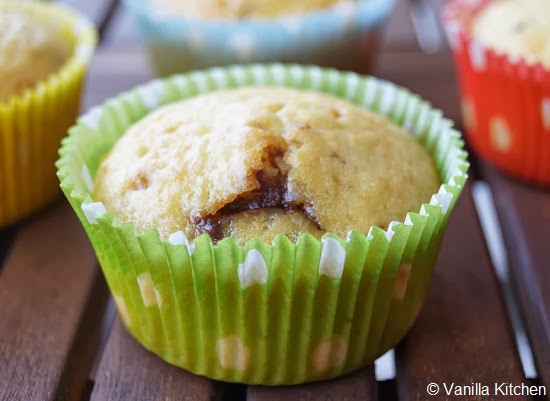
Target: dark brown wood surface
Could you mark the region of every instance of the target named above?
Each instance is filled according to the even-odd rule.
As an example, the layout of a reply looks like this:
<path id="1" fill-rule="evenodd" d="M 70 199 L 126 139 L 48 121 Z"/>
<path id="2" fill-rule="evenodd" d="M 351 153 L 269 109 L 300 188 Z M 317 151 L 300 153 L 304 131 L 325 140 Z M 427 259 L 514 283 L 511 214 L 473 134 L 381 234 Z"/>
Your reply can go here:
<path id="1" fill-rule="evenodd" d="M 97 347 L 102 318 L 107 298 L 107 293 L 91 247 L 76 217 L 66 204 L 62 203 L 25 225 L 18 234 L 0 277 L 0 300 L 1 314 L 0 335 L 0 400 L 43 400 L 66 399 L 83 391 Z M 87 328 L 78 340 L 76 335 L 83 326 Z"/>
<path id="2" fill-rule="evenodd" d="M 117 317 L 114 324 L 97 373 L 95 384 L 91 398 L 92 401 L 116 400 L 147 401 L 152 400 L 175 401 L 212 401 L 221 398 L 223 385 L 203 377 L 197 376 L 163 362 L 155 355 L 146 350 L 131 337 L 123 326 L 121 322 Z"/>
<path id="3" fill-rule="evenodd" d="M 376 76 L 390 81 L 404 87 L 428 100 L 433 106 L 442 110 L 447 117 L 455 121 L 460 121 L 459 99 L 454 66 L 450 55 L 446 53 L 427 54 L 416 51 L 386 51 L 381 54 L 375 73 Z"/>
<path id="4" fill-rule="evenodd" d="M 550 258 L 549 254 L 550 246 L 550 189 L 540 188 L 505 177 L 494 169 L 486 166 L 483 171 L 493 189 L 495 201 L 508 251 L 512 282 L 514 283 L 523 313 L 524 320 L 533 350 L 535 360 L 542 383 L 550 389 Z"/>
<path id="5" fill-rule="evenodd" d="M 412 23 L 411 14 L 411 6 L 409 1 L 396 0 L 396 6 L 392 14 L 384 28 L 383 43 L 383 48 L 393 50 L 414 50 L 419 51 L 416 36 Z"/>
<path id="6" fill-rule="evenodd" d="M 373 367 L 370 366 L 343 377 L 335 379 L 330 381 L 293 386 L 274 387 L 248 386 L 247 397 L 247 401 L 350 401 L 354 400 L 369 401 L 378 400 L 377 391 L 377 385 L 375 380 Z"/>

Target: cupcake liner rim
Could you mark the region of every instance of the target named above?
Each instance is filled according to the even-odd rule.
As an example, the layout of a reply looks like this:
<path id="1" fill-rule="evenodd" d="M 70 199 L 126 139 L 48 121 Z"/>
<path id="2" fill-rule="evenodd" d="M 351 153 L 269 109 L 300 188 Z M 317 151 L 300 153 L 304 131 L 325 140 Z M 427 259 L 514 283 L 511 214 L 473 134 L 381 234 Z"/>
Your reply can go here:
<path id="1" fill-rule="evenodd" d="M 442 183 L 437 193 L 433 194 L 429 202 L 423 203 L 417 213 L 408 212 L 404 220 L 391 222 L 386 230 L 372 226 L 368 233 L 358 233 L 370 241 L 379 236 L 389 243 L 400 225 L 412 226 L 416 216 L 429 216 L 435 207 L 444 217 L 455 202 L 468 176 L 467 172 L 469 165 L 460 134 L 454 127 L 451 121 L 441 116 L 441 112 L 430 108 L 429 103 L 421 100 L 406 89 L 372 77 L 363 77 L 358 74 L 310 66 L 275 64 L 255 65 L 238 65 L 222 68 L 218 67 L 174 76 L 163 80 L 158 79 L 122 94 L 92 109 L 78 120 L 77 125 L 73 126 L 69 132 L 69 136 L 64 139 L 59 153 L 61 157 L 56 164 L 61 187 L 78 203 L 88 222 L 93 225 L 102 220 L 110 222 L 113 226 L 128 225 L 138 237 L 143 237 L 153 235 L 165 244 L 187 247 L 189 254 L 193 253 L 194 245 L 197 240 L 208 235 L 204 234 L 189 242 L 182 231 L 177 231 L 166 239 L 161 238 L 157 230 L 153 228 L 138 232 L 132 222 L 121 222 L 114 213 L 109 212 L 103 203 L 94 201 L 92 197 L 93 181 L 89 168 L 85 162 L 79 176 L 85 187 L 79 185 L 66 157 L 73 145 L 73 137 L 81 129 L 99 129 L 104 110 L 137 97 L 141 99 L 146 109 L 151 110 L 163 104 L 161 88 L 166 85 L 192 80 L 200 93 L 224 88 L 217 85 L 223 76 L 229 76 L 238 81 L 240 76 L 249 73 L 256 76 L 254 85 L 272 85 L 289 86 L 282 77 L 288 74 L 299 82 L 305 73 L 313 80 L 327 74 L 338 84 L 339 80 L 345 80 L 351 89 L 346 92 L 348 98 L 353 96 L 353 91 L 361 81 L 372 86 L 373 90 L 383 90 L 386 94 L 378 106 L 381 113 L 387 116 L 391 114 L 392 96 L 407 96 L 418 100 L 423 113 L 416 126 L 422 127 L 423 119 L 428 119 L 430 112 L 441 119 L 438 129 L 448 136 L 450 151 L 449 159 L 454 164 L 449 167 L 451 172 L 447 180 L 441 179 Z M 338 258 L 338 249 L 331 240 L 335 240 L 339 245 L 347 243 L 356 231 L 350 230 L 345 240 L 330 232 L 326 233 L 318 243 L 331 249 L 329 259 Z M 270 245 L 256 238 L 250 240 L 240 247 L 242 250 L 253 249 L 258 242 L 262 242 L 261 246 L 273 246 L 277 240 L 277 236 Z M 231 238 L 226 238 L 212 246 L 217 247 L 223 242 L 235 240 Z M 272 82 L 262 82 L 261 75 L 268 81 L 267 74 L 271 74 Z M 257 263 L 251 261 L 251 266 L 258 267 Z M 404 128 L 411 122 L 403 121 Z M 310 90 L 319 90 L 313 84 Z M 256 277 L 257 272 L 249 273 Z"/>
<path id="2" fill-rule="evenodd" d="M 373 26 L 382 21 L 392 10 L 396 0 L 359 0 L 353 3 L 340 3 L 326 9 L 316 10 L 304 13 L 300 13 L 263 19 L 204 19 L 194 18 L 172 13 L 168 10 L 150 7 L 149 0 L 123 0 L 126 6 L 141 17 L 151 18 L 156 21 L 164 23 L 177 23 L 186 22 L 192 24 L 199 24 L 212 27 L 235 28 L 255 28 L 268 26 L 273 27 L 281 27 L 299 22 L 304 23 L 313 23 L 326 22 L 334 20 L 335 13 L 340 14 L 344 18 L 350 19 L 357 15 L 361 15 L 368 16 L 368 26 Z"/>
<path id="3" fill-rule="evenodd" d="M 76 70 L 84 68 L 88 65 L 92 57 L 98 40 L 98 36 L 95 27 L 87 18 L 71 8 L 57 4 L 42 4 L 38 2 L 27 0 L 22 1 L 8 0 L 0 2 L 0 11 L 6 10 L 15 11 L 21 10 L 35 15 L 39 18 L 43 18 L 54 19 L 60 21 L 71 21 L 72 29 L 72 33 L 74 36 L 74 47 L 70 56 L 61 67 L 60 69 L 52 74 L 46 79 L 38 83 L 33 87 L 18 95 L 12 96 L 5 102 L 0 102 L 0 111 L 6 111 L 16 103 L 21 102 L 27 102 L 46 86 L 58 86 L 63 82 L 64 78 L 70 75 Z"/>

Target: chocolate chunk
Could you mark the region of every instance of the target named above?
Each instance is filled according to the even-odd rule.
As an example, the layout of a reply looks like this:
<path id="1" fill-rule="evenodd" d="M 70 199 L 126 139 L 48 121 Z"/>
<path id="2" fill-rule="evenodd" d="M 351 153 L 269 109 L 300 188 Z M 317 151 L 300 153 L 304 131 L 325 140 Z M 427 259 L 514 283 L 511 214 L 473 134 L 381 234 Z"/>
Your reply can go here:
<path id="1" fill-rule="evenodd" d="M 312 221 L 317 227 L 321 229 L 319 224 L 314 215 L 314 210 L 312 206 L 303 202 L 296 201 L 294 196 L 288 189 L 288 177 L 281 167 L 285 149 L 277 148 L 267 148 L 263 159 L 264 163 L 264 168 L 256 173 L 256 179 L 259 185 L 257 189 L 241 194 L 233 201 L 225 205 L 214 214 L 198 218 L 191 219 L 193 223 L 200 232 L 207 233 L 211 236 L 214 241 L 218 241 L 223 238 L 222 219 L 230 215 L 252 210 L 268 208 L 276 208 L 286 210 L 299 210 L 304 212 L 308 219 Z"/>

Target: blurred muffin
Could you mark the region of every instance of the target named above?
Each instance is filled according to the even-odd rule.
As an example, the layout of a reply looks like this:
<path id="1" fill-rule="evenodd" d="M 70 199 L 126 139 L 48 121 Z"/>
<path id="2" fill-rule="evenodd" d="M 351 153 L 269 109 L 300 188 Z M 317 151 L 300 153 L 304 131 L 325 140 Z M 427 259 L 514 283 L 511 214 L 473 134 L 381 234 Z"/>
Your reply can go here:
<path id="1" fill-rule="evenodd" d="M 500 53 L 504 53 L 516 58 L 521 58 L 530 64 L 542 63 L 546 69 L 550 69 L 550 0 L 501 0 L 493 2 L 483 9 L 474 17 L 471 30 L 474 37 L 486 46 Z"/>
<path id="2" fill-rule="evenodd" d="M 56 30 L 28 15 L 20 12 L 0 12 L 0 74 L 2 81 L 0 88 L 0 102 L 6 102 L 13 96 L 20 95 L 26 90 L 34 87 L 37 83 L 46 79 L 52 74 L 58 71 L 68 58 L 70 54 L 70 44 L 66 42 Z"/>
<path id="3" fill-rule="evenodd" d="M 124 221 L 132 221 L 140 232 L 155 227 L 165 239 L 178 230 L 192 240 L 204 232 L 217 241 L 229 235 L 239 239 L 242 244 L 255 237 L 270 243 L 277 234 L 285 234 L 296 240 L 302 233 L 309 233 L 320 239 L 325 232 L 332 232 L 344 238 L 352 230 L 367 233 L 372 225 L 387 229 L 389 222 L 403 220 L 408 210 L 416 210 L 440 185 L 432 159 L 427 151 L 405 131 L 387 119 L 343 100 L 318 93 L 285 88 L 254 87 L 242 89 L 214 92 L 161 108 L 134 125 L 115 145 L 100 167 L 96 176 L 94 197 Z"/>
<path id="4" fill-rule="evenodd" d="M 463 119 L 468 141 L 479 156 L 512 176 L 542 185 L 550 185 L 550 93 L 550 3 L 546 0 L 487 0 L 475 2 L 463 0 L 451 0 L 446 5 L 444 12 L 444 21 L 457 66 L 462 96 Z"/>
<path id="5" fill-rule="evenodd" d="M 79 100 L 83 78 L 96 42 L 95 30 L 86 20 L 61 6 L 35 2 L 3 0 L 0 4 L 0 78 L 0 161 L 0 229 L 22 218 L 27 216 L 54 199 L 59 193 L 54 166 L 59 142 L 76 118 L 79 108 Z"/>
<path id="6" fill-rule="evenodd" d="M 150 60 L 159 76 L 216 66 L 253 62 L 287 62 L 325 66 L 365 73 L 370 71 L 377 51 L 379 30 L 393 8 L 394 0 L 325 0 L 295 1 L 239 0 L 224 2 L 211 0 L 206 2 L 192 1 L 178 2 L 170 0 L 125 0 L 126 5 L 136 21 L 140 32 L 150 54 Z"/>
<path id="7" fill-rule="evenodd" d="M 254 18 L 272 18 L 287 15 L 304 13 L 328 8 L 340 3 L 358 1 L 356 0 L 306 0 L 302 1 L 288 0 L 235 0 L 231 1 L 213 0 L 198 1 L 192 0 L 151 0 L 152 5 L 157 8 L 164 9 L 168 11 L 175 12 L 185 16 L 203 19 L 231 19 Z"/>
<path id="8" fill-rule="evenodd" d="M 89 236 L 126 329 L 143 345 L 169 363 L 217 380 L 267 385 L 292 384 L 329 379 L 368 365 L 402 339 L 415 320 L 426 295 L 446 223 L 466 180 L 467 161 L 459 134 L 440 113 L 411 93 L 386 82 L 334 70 L 276 64 L 229 67 L 200 71 L 156 81 L 118 96 L 79 120 L 63 144 L 57 166 L 62 189 Z"/>

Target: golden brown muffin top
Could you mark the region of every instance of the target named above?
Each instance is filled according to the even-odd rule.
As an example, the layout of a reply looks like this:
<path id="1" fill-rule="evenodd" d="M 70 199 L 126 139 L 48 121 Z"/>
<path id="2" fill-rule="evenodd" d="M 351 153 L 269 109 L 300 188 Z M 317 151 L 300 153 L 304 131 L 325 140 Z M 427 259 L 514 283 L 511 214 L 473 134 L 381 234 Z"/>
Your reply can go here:
<path id="1" fill-rule="evenodd" d="M 482 10 L 474 20 L 472 26 L 472 34 L 485 45 L 499 52 L 522 58 L 531 64 L 541 62 L 545 68 L 550 68 L 550 0 L 495 0 Z"/>
<path id="2" fill-rule="evenodd" d="M 304 13 L 328 8 L 340 3 L 347 3 L 356 2 L 356 0 L 303 0 L 301 1 L 291 0 L 182 0 L 151 0 L 151 4 L 157 8 L 171 11 L 188 17 L 192 17 L 202 19 L 235 19 L 250 18 L 265 19 L 288 15 Z"/>
<path id="3" fill-rule="evenodd" d="M 18 12 L 6 12 L 0 11 L 0 75 L 1 79 L 0 90 L 0 103 L 7 101 L 13 96 L 21 95 L 24 91 L 35 86 L 39 82 L 46 80 L 50 75 L 58 71 L 70 56 L 70 47 L 55 29 L 46 25 L 40 21 L 36 21 L 34 17 Z"/>
<path id="4" fill-rule="evenodd" d="M 229 235 L 243 242 L 258 235 L 268 242 L 278 233 L 287 234 L 294 240 L 306 231 L 319 238 L 327 230 L 345 237 L 350 229 L 367 233 L 371 226 L 387 227 L 391 221 L 402 221 L 408 211 L 416 211 L 437 191 L 439 180 L 430 155 L 413 137 L 388 119 L 341 99 L 320 93 L 287 88 L 251 87 L 209 93 L 160 108 L 132 126 L 117 142 L 101 164 L 96 176 L 94 199 L 103 202 L 108 210 L 116 213 L 122 221 L 132 221 L 139 231 L 156 227 L 164 238 L 181 229 L 191 240 L 205 231 L 216 240 Z"/>

